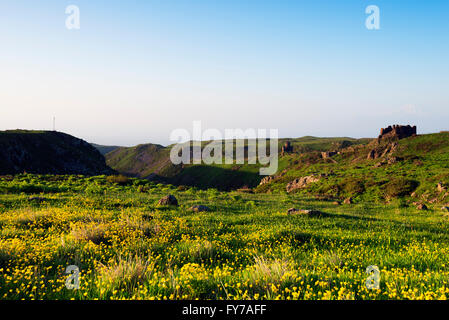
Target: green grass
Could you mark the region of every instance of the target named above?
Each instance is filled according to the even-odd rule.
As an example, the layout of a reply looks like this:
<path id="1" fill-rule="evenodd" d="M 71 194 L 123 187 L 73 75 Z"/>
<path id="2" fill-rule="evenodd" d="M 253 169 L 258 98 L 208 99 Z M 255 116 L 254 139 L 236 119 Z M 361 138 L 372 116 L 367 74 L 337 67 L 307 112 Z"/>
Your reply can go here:
<path id="1" fill-rule="evenodd" d="M 105 176 L 92 177 L 25 174 L 0 178 L 0 299 L 9 299 L 213 299 L 432 299 L 445 298 L 449 292 L 449 236 L 447 232 L 448 219 L 435 203 L 426 213 L 407 205 L 405 197 L 390 202 L 365 201 L 350 205 L 335 206 L 331 201 L 320 201 L 306 194 L 221 192 L 215 189 L 180 188 L 132 178 L 125 184 Z M 80 290 L 69 290 L 64 286 L 67 275 L 63 272 L 68 265 L 77 265 L 81 270 Z M 381 271 L 381 290 L 366 290 L 366 267 L 376 264 Z M 285 214 L 290 207 L 320 210 L 328 214 L 323 217 L 314 217 Z M 176 195 L 180 207 L 159 207 L 156 201 L 168 194 Z M 196 203 L 211 207 L 212 212 L 194 213 L 187 209 Z M 350 185 L 346 179 L 344 190 L 359 190 L 358 184 Z M 38 193 L 34 193 L 22 186 L 34 186 Z M 29 200 L 33 196 L 41 197 L 39 201 Z"/>

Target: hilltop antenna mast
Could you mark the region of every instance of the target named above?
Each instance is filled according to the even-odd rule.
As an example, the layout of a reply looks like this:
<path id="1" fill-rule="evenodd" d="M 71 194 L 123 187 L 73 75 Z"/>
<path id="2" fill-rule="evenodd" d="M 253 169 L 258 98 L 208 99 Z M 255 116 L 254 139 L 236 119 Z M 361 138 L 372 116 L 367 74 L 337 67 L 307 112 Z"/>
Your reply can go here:
<path id="1" fill-rule="evenodd" d="M 55 126 L 55 115 L 53 118 L 53 131 L 56 131 Z"/>

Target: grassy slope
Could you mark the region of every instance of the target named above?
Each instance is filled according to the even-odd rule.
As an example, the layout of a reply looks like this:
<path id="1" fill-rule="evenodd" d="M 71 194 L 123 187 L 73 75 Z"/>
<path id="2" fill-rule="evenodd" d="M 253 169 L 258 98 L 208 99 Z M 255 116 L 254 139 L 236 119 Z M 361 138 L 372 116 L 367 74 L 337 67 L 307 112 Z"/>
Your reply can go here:
<path id="1" fill-rule="evenodd" d="M 414 199 L 418 201 L 430 201 L 443 202 L 449 200 L 447 194 L 438 192 L 436 186 L 439 181 L 449 186 L 449 133 L 437 133 L 408 138 L 398 141 L 399 147 L 393 155 L 402 160 L 392 164 L 386 164 L 379 167 L 374 166 L 383 159 L 367 160 L 366 156 L 371 147 L 363 146 L 352 152 L 337 155 L 332 158 L 336 162 L 326 159 L 320 159 L 309 154 L 300 156 L 289 156 L 285 159 L 289 162 L 286 174 L 269 184 L 257 188 L 261 192 L 284 192 L 287 183 L 296 178 L 312 174 L 329 173 L 329 177 L 311 185 L 307 188 L 299 192 L 303 194 L 324 195 L 341 198 L 352 196 L 357 200 L 381 201 L 387 198 L 392 186 L 395 181 L 414 181 L 418 184 Z"/>
<path id="2" fill-rule="evenodd" d="M 105 177 L 49 176 L 21 175 L 0 179 L 0 299 L 120 299 L 165 299 L 376 299 L 436 299 L 449 297 L 449 237 L 447 231 L 448 218 L 438 209 L 423 213 L 411 207 L 370 203 L 340 206 L 295 194 L 250 194 L 231 192 L 204 191 L 193 188 L 182 191 L 172 187 L 134 179 L 124 186 L 108 183 Z M 79 290 L 66 290 L 64 268 L 74 264 L 80 267 L 82 277 Z M 370 265 L 377 265 L 381 271 L 380 290 L 366 290 L 366 267 Z M 328 217 L 287 216 L 285 211 L 291 207 L 323 210 Z M 180 202 L 180 208 L 158 207 L 156 201 L 168 193 L 174 194 Z M 213 211 L 204 213 L 192 213 L 186 209 L 195 204 L 208 205 Z M 34 194 L 47 198 L 44 202 L 28 200 Z"/>
<path id="3" fill-rule="evenodd" d="M 121 173 L 131 176 L 145 178 L 149 177 L 152 174 L 159 174 L 172 168 L 173 166 L 170 161 L 169 149 L 160 145 L 152 144 L 144 144 L 129 148 L 125 147 L 119 148 L 111 152 L 106 155 L 107 164 Z"/>
<path id="4" fill-rule="evenodd" d="M 119 148 L 106 155 L 107 160 L 107 164 L 119 172 L 131 176 L 145 178 L 156 175 L 163 181 L 169 182 L 174 184 L 193 185 L 205 188 L 211 187 L 225 190 L 238 188 L 243 186 L 256 187 L 262 178 L 259 174 L 259 165 L 198 165 L 174 166 L 169 159 L 171 147 L 164 147 L 152 144 L 147 144 L 129 148 Z M 347 145 L 355 145 L 363 143 L 368 139 L 303 137 L 294 139 L 280 139 L 278 149 L 288 140 L 292 145 L 295 152 L 325 151 L 339 148 L 342 144 Z M 285 169 L 287 163 L 281 159 L 279 166 L 281 170 Z M 210 142 L 202 142 L 203 147 Z M 248 142 L 244 143 L 247 147 Z"/>

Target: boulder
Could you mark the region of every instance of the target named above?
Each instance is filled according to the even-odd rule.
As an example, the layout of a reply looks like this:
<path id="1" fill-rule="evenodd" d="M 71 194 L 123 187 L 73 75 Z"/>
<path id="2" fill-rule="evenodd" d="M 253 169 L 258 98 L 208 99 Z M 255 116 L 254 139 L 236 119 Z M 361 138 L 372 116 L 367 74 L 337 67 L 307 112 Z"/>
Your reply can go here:
<path id="1" fill-rule="evenodd" d="M 283 170 L 280 174 L 276 175 L 267 176 L 262 179 L 259 184 L 259 185 L 263 185 L 271 182 L 278 178 L 282 177 L 283 176 L 287 173 L 287 170 Z"/>
<path id="2" fill-rule="evenodd" d="M 276 176 L 268 176 L 264 177 L 260 182 L 259 185 L 263 185 L 271 182 L 276 179 Z"/>
<path id="3" fill-rule="evenodd" d="M 195 205 L 191 207 L 190 206 L 189 211 L 198 212 L 208 212 L 212 210 L 208 207 L 203 205 Z"/>
<path id="4" fill-rule="evenodd" d="M 394 164 L 400 161 L 402 161 L 402 159 L 398 157 L 392 156 L 394 157 L 389 157 L 387 161 L 388 164 Z"/>
<path id="5" fill-rule="evenodd" d="M 416 208 L 419 210 L 428 210 L 428 207 L 424 204 L 418 204 Z"/>
<path id="6" fill-rule="evenodd" d="M 175 196 L 171 195 L 169 195 L 162 198 L 158 201 L 158 205 L 162 205 L 164 206 L 169 205 L 174 206 L 178 206 L 178 202 Z"/>
<path id="7" fill-rule="evenodd" d="M 32 197 L 28 198 L 28 201 L 42 202 L 49 201 L 49 199 L 48 198 L 40 197 Z"/>
<path id="8" fill-rule="evenodd" d="M 301 213 L 309 216 L 315 216 L 319 217 L 326 216 L 326 213 L 323 212 L 318 210 L 301 210 Z"/>
<path id="9" fill-rule="evenodd" d="M 289 193 L 294 190 L 304 188 L 308 186 L 309 184 L 317 182 L 323 177 L 326 175 L 322 174 L 320 175 L 312 175 L 298 178 L 294 180 L 287 184 L 286 189 L 287 192 Z"/>
<path id="10" fill-rule="evenodd" d="M 372 167 L 377 168 L 378 168 L 386 164 L 384 163 L 386 162 L 382 161 L 377 163 Z"/>
<path id="11" fill-rule="evenodd" d="M 322 217 L 327 215 L 327 214 L 318 210 L 299 210 L 295 208 L 290 208 L 287 213 L 289 215 L 306 215 L 312 217 Z"/>

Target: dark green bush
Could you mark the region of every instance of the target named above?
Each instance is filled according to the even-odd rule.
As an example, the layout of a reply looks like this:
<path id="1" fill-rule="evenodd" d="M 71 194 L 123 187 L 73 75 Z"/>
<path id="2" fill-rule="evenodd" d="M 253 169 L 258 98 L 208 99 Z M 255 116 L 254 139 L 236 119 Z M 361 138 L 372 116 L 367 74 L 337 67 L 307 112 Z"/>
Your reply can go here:
<path id="1" fill-rule="evenodd" d="M 388 198 L 394 198 L 401 197 L 409 195 L 419 186 L 419 182 L 412 180 L 404 178 L 396 178 L 385 184 L 384 188 L 385 192 L 385 196 Z"/>
<path id="2" fill-rule="evenodd" d="M 150 189 L 150 187 L 141 185 L 140 184 L 137 188 L 137 191 L 140 193 L 148 193 Z"/>
<path id="3" fill-rule="evenodd" d="M 129 178 L 123 175 L 110 175 L 112 176 L 108 176 L 106 179 L 107 182 L 113 184 L 115 183 L 121 185 L 127 185 L 130 180 Z"/>
<path id="4" fill-rule="evenodd" d="M 271 191 L 271 186 L 268 182 L 267 184 L 260 185 L 255 188 L 254 191 L 256 193 L 268 193 L 266 192 Z"/>
<path id="5" fill-rule="evenodd" d="M 350 178 L 345 180 L 341 183 L 341 187 L 344 192 L 350 195 L 357 195 L 361 194 L 365 192 L 365 186 L 364 181 L 363 181 L 359 179 L 354 179 Z"/>

